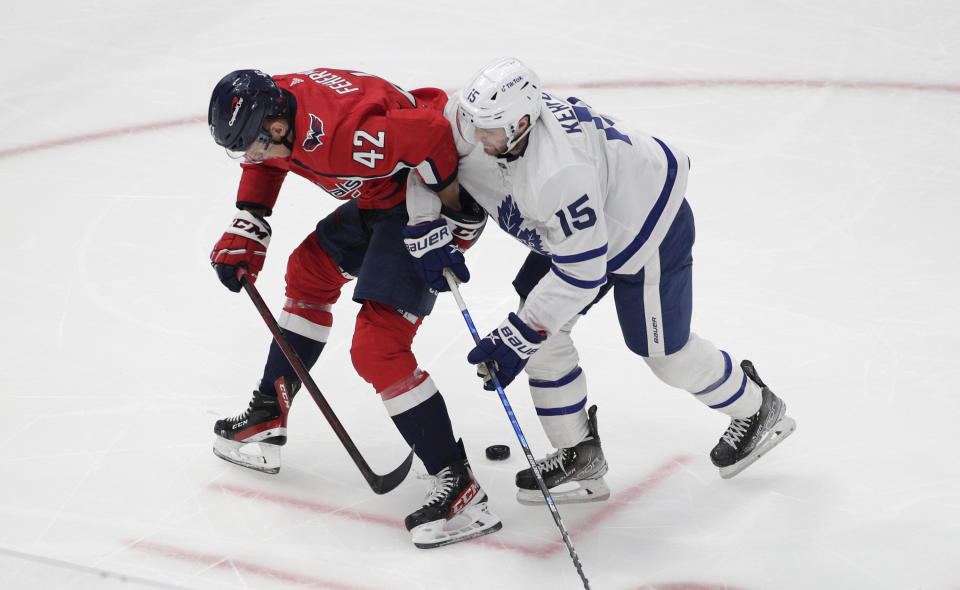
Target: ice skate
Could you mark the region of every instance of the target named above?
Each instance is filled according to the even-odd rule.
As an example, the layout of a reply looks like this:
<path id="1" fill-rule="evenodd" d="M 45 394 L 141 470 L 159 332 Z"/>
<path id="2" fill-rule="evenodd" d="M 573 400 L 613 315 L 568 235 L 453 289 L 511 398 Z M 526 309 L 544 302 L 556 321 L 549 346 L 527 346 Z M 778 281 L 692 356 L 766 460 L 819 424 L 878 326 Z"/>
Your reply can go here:
<path id="1" fill-rule="evenodd" d="M 470 539 L 495 532 L 503 526 L 500 519 L 488 511 L 488 497 L 474 478 L 463 448 L 459 441 L 462 457 L 433 476 L 433 487 L 427 495 L 424 505 L 406 517 L 405 524 L 416 547 L 425 549 L 438 547 Z"/>
<path id="2" fill-rule="evenodd" d="M 762 387 L 762 403 L 757 413 L 750 417 L 741 419 L 733 419 L 730 425 L 710 454 L 712 462 L 719 468 L 720 476 L 725 479 L 735 476 L 785 439 L 796 429 L 795 420 L 785 414 L 786 404 L 764 384 L 750 361 L 743 360 L 740 365 L 747 377 Z"/>
<path id="3" fill-rule="evenodd" d="M 276 384 L 278 395 L 265 394 L 258 390 L 253 392 L 253 397 L 246 411 L 234 417 L 219 420 L 215 423 L 214 430 L 216 436 L 213 449 L 214 454 L 227 461 L 241 466 L 271 474 L 279 473 L 280 465 L 280 447 L 286 443 L 286 422 L 290 401 L 296 388 L 289 389 L 282 378 Z"/>
<path id="4" fill-rule="evenodd" d="M 597 408 L 594 404 L 588 409 L 589 437 L 573 447 L 560 449 L 543 459 L 536 462 L 545 484 L 549 490 L 555 504 L 603 501 L 610 497 L 610 492 L 603 478 L 609 468 L 603 454 L 598 434 L 596 414 Z M 527 505 L 538 505 L 544 503 L 544 497 L 531 468 L 516 473 L 516 484 L 518 488 L 517 499 L 519 503 Z"/>

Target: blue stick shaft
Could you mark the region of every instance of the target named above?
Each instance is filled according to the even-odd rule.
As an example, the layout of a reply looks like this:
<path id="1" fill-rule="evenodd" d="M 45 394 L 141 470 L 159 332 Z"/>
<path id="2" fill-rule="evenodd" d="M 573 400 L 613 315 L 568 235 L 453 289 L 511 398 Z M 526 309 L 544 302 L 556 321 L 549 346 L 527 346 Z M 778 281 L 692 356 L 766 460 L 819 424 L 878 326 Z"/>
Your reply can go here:
<path id="1" fill-rule="evenodd" d="M 586 590 L 590 590 L 589 582 L 583 571 L 581 563 L 550 492 L 545 483 L 510 403 L 490 363 L 485 363 L 488 372 L 494 384 L 499 397 L 513 427 L 547 505 L 566 545 L 573 562 Z M 461 295 L 455 278 L 449 270 L 445 268 L 444 275 L 446 280 L 475 342 L 478 345 L 481 339 L 471 316 Z"/>

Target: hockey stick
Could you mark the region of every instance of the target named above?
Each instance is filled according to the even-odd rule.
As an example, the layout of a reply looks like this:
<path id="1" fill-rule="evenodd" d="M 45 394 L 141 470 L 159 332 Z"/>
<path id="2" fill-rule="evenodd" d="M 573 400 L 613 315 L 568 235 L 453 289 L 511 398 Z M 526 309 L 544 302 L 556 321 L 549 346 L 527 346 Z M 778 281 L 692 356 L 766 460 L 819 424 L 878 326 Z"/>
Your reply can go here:
<path id="1" fill-rule="evenodd" d="M 239 269 L 237 277 L 267 325 L 275 340 L 304 386 L 318 406 L 326 419 L 371 488 L 377 494 L 384 494 L 392 490 L 404 481 L 411 467 L 414 454 L 412 450 L 401 465 L 389 473 L 380 475 L 373 472 L 324 397 L 297 353 L 288 340 L 256 288 L 247 278 L 245 270 Z"/>
<path id="2" fill-rule="evenodd" d="M 590 589 L 589 583 L 583 571 L 581 563 L 550 492 L 547 487 L 511 406 L 493 368 L 489 363 L 485 363 L 489 375 L 495 386 L 501 402 L 508 416 L 548 507 L 559 530 L 573 562 L 586 590 Z M 456 280 L 450 269 L 444 269 L 443 273 L 445 278 L 470 331 L 475 343 L 479 344 L 481 339 L 459 290 Z"/>

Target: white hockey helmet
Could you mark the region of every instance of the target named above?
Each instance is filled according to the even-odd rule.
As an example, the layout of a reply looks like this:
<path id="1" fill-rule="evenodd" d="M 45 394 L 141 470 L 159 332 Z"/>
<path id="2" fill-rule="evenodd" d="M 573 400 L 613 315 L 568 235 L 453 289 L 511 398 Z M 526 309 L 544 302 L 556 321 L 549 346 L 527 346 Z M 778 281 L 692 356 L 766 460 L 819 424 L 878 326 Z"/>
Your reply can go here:
<path id="1" fill-rule="evenodd" d="M 470 143 L 476 143 L 474 134 L 475 128 L 486 129 L 504 128 L 507 135 L 506 151 L 510 151 L 529 131 L 538 118 L 541 110 L 541 93 L 539 76 L 516 58 L 507 57 L 495 60 L 486 65 L 473 76 L 470 83 L 459 93 L 457 119 L 459 133 Z M 518 123 L 525 116 L 529 116 L 529 125 L 523 133 L 518 133 Z"/>

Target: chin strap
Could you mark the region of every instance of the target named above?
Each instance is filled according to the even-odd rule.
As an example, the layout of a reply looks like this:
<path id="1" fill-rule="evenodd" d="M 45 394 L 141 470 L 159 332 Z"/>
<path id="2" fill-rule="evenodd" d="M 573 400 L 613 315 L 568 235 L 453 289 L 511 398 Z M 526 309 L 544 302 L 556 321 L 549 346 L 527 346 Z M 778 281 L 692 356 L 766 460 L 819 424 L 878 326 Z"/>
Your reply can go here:
<path id="1" fill-rule="evenodd" d="M 515 137 L 507 142 L 507 146 L 505 151 L 502 155 L 508 155 L 510 151 L 516 147 L 531 131 L 536 121 L 530 121 L 529 116 L 528 117 L 528 124 L 526 129 L 520 135 Z"/>
<path id="2" fill-rule="evenodd" d="M 292 140 L 294 136 L 292 125 L 289 132 L 283 137 L 279 140 L 275 140 L 271 138 L 271 143 L 274 145 L 281 145 L 285 146 L 289 150 L 293 151 L 293 145 Z"/>
<path id="3" fill-rule="evenodd" d="M 526 145 L 525 143 L 517 153 L 513 153 L 513 152 L 521 142 L 525 140 L 529 141 L 527 137 L 529 130 L 529 128 L 517 141 L 509 144 L 507 150 L 495 156 L 496 158 L 511 161 L 515 160 L 524 154 L 526 150 Z"/>

